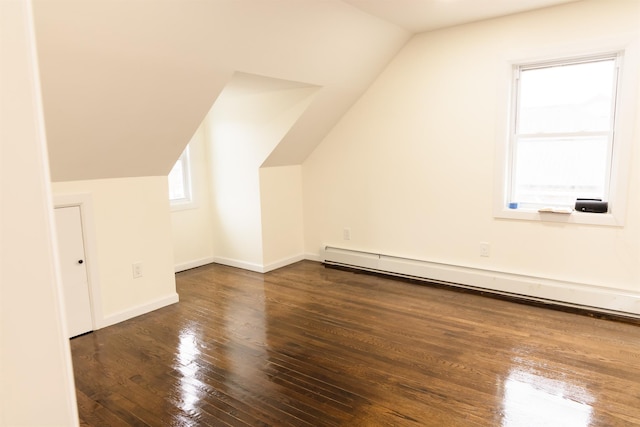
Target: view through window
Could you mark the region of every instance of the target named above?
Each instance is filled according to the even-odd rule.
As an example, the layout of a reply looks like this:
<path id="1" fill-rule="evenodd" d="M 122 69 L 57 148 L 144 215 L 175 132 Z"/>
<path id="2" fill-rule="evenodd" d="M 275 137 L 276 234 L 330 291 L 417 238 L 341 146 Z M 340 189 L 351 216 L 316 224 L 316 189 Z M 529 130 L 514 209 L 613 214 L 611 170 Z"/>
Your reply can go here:
<path id="1" fill-rule="evenodd" d="M 577 198 L 589 198 L 607 200 L 608 196 L 614 140 L 615 109 L 618 80 L 618 53 L 604 56 L 516 66 L 514 70 L 514 93 L 512 117 L 510 187 L 508 203 L 517 203 L 518 207 L 573 206 Z"/>
<path id="2" fill-rule="evenodd" d="M 189 148 L 187 147 L 182 154 L 172 169 L 168 176 L 169 186 L 169 198 L 172 204 L 188 203 L 191 202 L 191 186 L 190 179 L 189 156 Z"/>

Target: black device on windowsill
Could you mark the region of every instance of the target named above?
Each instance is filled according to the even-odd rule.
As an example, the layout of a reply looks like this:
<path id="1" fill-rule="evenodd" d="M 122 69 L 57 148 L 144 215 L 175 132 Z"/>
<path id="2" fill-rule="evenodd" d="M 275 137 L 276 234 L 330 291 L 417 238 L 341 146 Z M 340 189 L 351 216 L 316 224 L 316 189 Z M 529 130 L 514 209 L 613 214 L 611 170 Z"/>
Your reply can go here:
<path id="1" fill-rule="evenodd" d="M 604 201 L 600 199 L 595 199 L 577 198 L 575 205 L 575 210 L 580 212 L 597 213 L 608 213 L 608 202 Z"/>

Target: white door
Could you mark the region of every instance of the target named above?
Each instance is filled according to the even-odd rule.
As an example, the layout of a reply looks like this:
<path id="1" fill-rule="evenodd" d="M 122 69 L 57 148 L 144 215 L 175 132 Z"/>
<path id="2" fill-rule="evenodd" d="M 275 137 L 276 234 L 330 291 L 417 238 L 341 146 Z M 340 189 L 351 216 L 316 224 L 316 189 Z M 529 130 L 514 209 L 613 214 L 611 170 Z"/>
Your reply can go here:
<path id="1" fill-rule="evenodd" d="M 88 283 L 81 217 L 79 205 L 70 207 L 56 208 L 55 212 L 61 270 L 63 285 L 67 324 L 69 336 L 73 337 L 93 330 L 91 304 Z"/>

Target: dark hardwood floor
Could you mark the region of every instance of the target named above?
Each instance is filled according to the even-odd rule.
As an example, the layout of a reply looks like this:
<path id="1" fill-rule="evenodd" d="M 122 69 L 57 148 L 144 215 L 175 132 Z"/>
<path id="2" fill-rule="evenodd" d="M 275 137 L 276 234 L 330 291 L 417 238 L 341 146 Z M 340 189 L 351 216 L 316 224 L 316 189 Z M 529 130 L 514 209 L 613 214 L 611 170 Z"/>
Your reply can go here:
<path id="1" fill-rule="evenodd" d="M 640 326 L 595 318 L 368 275 L 324 268 L 321 264 L 305 261 L 262 275 L 215 264 L 176 274 L 180 303 L 71 340 L 81 425 L 128 426 L 577 426 L 640 426 Z"/>

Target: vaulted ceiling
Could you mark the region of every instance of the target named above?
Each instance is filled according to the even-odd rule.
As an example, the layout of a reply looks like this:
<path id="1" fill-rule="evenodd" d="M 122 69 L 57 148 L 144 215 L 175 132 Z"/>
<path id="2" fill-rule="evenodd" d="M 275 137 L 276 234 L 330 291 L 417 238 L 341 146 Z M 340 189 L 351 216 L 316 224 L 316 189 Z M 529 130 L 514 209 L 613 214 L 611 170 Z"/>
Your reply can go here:
<path id="1" fill-rule="evenodd" d="M 312 101 L 270 156 L 269 165 L 300 164 L 415 32 L 572 0 L 183 0 L 126 1 L 112 0 L 34 0 L 35 25 L 52 180 L 61 181 L 124 177 L 166 175 L 225 86 L 236 72 L 244 73 L 318 87 Z"/>
<path id="2" fill-rule="evenodd" d="M 541 8 L 566 3 L 573 2 L 578 0 L 391 0 L 342 0 L 366 12 L 395 24 L 413 33 L 419 33 L 452 26 Z"/>

